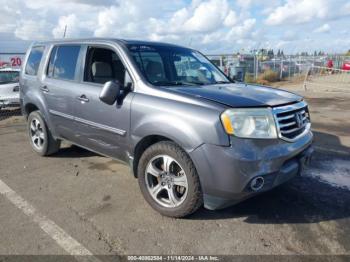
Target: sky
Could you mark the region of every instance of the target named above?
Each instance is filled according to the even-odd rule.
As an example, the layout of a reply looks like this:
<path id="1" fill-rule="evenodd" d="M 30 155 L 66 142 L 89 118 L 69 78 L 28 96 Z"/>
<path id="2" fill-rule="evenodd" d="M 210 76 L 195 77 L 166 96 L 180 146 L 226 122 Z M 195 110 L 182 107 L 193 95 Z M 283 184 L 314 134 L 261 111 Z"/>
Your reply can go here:
<path id="1" fill-rule="evenodd" d="M 290 54 L 305 51 L 311 52 L 319 50 L 329 53 L 344 53 L 350 49 L 350 0 L 238 0 L 234 1 L 226 0 L 119 0 L 0 0 L 0 52 L 17 52 L 24 51 L 31 41 L 46 40 L 63 37 L 65 26 L 67 26 L 66 37 L 71 38 L 94 37 L 111 37 L 129 39 L 151 40 L 174 43 L 197 49 L 207 54 L 220 54 L 238 52 L 248 52 L 253 49 L 265 48 L 274 50 L 281 49 Z"/>

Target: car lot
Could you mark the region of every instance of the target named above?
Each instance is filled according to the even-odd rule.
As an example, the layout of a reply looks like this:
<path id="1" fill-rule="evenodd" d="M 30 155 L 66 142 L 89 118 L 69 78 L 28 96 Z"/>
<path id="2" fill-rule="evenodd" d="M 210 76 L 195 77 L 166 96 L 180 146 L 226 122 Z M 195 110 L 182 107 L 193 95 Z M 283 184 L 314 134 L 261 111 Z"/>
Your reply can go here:
<path id="1" fill-rule="evenodd" d="M 172 254 L 176 255 L 193 254 L 210 254 L 214 255 L 239 254 L 350 254 L 350 106 L 348 93 L 301 92 L 309 102 L 315 137 L 316 153 L 310 168 L 305 171 L 304 175 L 281 187 L 232 207 L 219 211 L 210 211 L 203 209 L 186 219 L 174 219 L 163 217 L 151 209 L 140 194 L 137 181 L 133 178 L 127 166 L 118 162 L 67 144 L 57 154 L 43 159 L 32 152 L 25 131 L 25 123 L 18 110 L 9 110 L 0 112 L 0 180 L 49 221 L 55 224 L 83 247 L 97 255 L 106 254 L 130 255 L 141 254 Z M 0 194 L 0 254 L 67 254 L 64 243 L 57 241 L 54 235 L 43 230 L 35 216 L 26 215 L 23 209 L 17 207 L 6 194 Z"/>

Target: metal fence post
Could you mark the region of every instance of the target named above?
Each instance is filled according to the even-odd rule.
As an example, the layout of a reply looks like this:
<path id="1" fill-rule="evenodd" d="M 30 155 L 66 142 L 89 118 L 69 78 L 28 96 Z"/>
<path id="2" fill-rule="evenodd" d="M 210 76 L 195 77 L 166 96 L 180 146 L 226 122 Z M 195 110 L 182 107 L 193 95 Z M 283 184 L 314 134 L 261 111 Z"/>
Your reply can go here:
<path id="1" fill-rule="evenodd" d="M 283 76 L 283 57 L 281 57 L 280 66 L 280 80 L 282 80 Z"/>

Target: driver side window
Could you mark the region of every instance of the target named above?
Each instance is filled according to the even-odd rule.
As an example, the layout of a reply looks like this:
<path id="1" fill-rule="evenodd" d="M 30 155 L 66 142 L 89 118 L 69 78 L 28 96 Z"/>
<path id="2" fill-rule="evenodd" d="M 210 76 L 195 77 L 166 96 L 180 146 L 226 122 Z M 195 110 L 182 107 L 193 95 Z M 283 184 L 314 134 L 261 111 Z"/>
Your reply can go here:
<path id="1" fill-rule="evenodd" d="M 109 49 L 105 48 L 95 47 L 88 47 L 86 59 L 84 77 L 84 81 L 93 83 L 104 84 L 109 81 L 115 80 L 119 82 L 123 87 L 128 86 L 131 81 L 131 79 L 126 69 L 118 55 L 113 51 Z"/>

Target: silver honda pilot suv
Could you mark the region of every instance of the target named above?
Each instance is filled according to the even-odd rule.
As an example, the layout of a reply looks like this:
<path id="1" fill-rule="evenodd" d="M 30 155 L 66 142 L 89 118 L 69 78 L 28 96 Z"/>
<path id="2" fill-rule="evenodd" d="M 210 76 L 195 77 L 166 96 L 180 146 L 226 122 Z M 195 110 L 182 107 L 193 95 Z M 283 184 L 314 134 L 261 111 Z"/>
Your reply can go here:
<path id="1" fill-rule="evenodd" d="M 58 151 L 63 140 L 106 156 L 123 161 L 129 164 L 133 174 L 138 180 L 142 194 L 149 204 L 161 214 L 173 217 L 184 217 L 194 212 L 203 205 L 212 210 L 226 207 L 273 188 L 300 174 L 311 155 L 313 134 L 310 129 L 310 117 L 307 104 L 302 97 L 292 93 L 272 88 L 235 82 L 228 78 L 199 51 L 171 44 L 113 39 L 86 39 L 34 43 L 28 50 L 20 77 L 20 100 L 23 113 L 26 117 L 29 140 L 34 151 L 43 156 L 53 154 Z"/>

